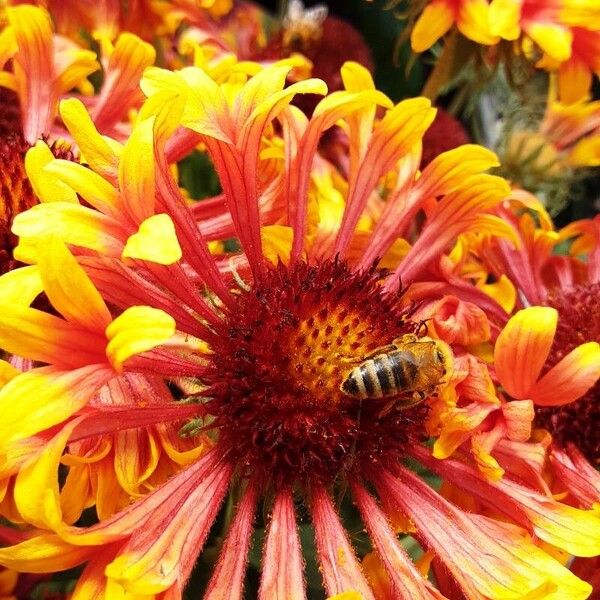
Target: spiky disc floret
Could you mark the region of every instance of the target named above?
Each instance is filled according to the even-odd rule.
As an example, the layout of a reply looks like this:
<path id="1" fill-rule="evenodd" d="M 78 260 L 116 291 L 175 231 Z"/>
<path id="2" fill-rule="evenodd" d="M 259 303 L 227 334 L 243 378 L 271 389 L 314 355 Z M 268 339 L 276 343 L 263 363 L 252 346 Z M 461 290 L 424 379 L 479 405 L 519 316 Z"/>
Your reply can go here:
<path id="1" fill-rule="evenodd" d="M 302 263 L 290 269 L 281 264 L 270 270 L 261 282 L 248 292 L 241 293 L 231 317 L 225 320 L 213 350 L 212 371 L 208 383 L 213 385 L 215 398 L 210 404 L 221 439 L 243 471 L 279 483 L 329 481 L 364 460 L 398 459 L 406 441 L 421 430 L 420 409 L 403 411 L 393 409 L 381 417 L 382 405 L 371 400 L 361 403 L 343 394 L 339 388 L 347 372 L 368 353 L 405 333 L 415 331 L 416 326 L 398 307 L 398 295 L 383 295 L 379 283 L 382 274 L 374 269 L 355 273 L 340 261 L 329 261 L 315 266 Z"/>
<path id="2" fill-rule="evenodd" d="M 582 343 L 593 341 L 600 342 L 600 322 L 598 318 L 598 303 L 600 299 L 600 282 L 575 287 L 565 292 L 553 293 L 547 303 L 558 310 L 559 316 L 555 338 L 547 364 L 551 367 L 557 363 L 568 353 Z M 600 464 L 600 380 L 576 402 L 556 407 L 538 407 L 536 411 L 536 424 L 550 431 L 557 442 L 563 446 L 570 442 L 575 444 L 593 464 Z"/>

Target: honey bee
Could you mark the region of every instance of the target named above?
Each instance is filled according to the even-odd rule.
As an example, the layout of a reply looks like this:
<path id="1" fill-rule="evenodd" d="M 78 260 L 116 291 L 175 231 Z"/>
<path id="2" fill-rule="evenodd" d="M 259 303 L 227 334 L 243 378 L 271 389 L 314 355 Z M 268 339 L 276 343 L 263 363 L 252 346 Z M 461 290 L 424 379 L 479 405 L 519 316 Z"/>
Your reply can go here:
<path id="1" fill-rule="evenodd" d="M 406 408 L 419 403 L 436 390 L 451 367 L 452 356 L 449 347 L 444 342 L 428 337 L 419 337 L 413 334 L 407 334 L 395 340 L 389 345 L 377 348 L 363 359 L 363 361 L 349 372 L 340 386 L 340 390 L 345 394 L 360 400 L 389 398 L 396 396 L 401 396 L 392 402 L 392 406 Z"/>

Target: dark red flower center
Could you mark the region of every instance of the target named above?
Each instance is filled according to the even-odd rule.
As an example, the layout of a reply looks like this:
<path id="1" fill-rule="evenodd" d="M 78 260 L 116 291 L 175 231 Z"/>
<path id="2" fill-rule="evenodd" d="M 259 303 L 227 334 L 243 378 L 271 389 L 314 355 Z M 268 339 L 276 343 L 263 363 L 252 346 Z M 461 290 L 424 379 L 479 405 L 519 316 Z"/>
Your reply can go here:
<path id="1" fill-rule="evenodd" d="M 547 364 L 550 368 L 577 346 L 586 342 L 595 341 L 600 342 L 600 319 L 598 319 L 598 305 L 600 301 L 600 282 L 586 285 L 577 286 L 567 291 L 551 295 L 547 303 L 558 310 L 559 316 L 556 334 Z M 600 382 L 597 383 L 580 399 L 570 404 L 558 407 L 538 408 L 536 412 L 536 424 L 550 431 L 557 442 L 562 445 L 571 442 L 577 445 L 580 449 L 593 464 L 600 464 Z"/>
<path id="2" fill-rule="evenodd" d="M 214 400 L 209 404 L 220 438 L 244 474 L 256 476 L 281 484 L 330 481 L 364 461 L 398 460 L 408 439 L 422 432 L 424 407 L 401 410 L 392 405 L 384 411 L 384 400 L 355 400 L 339 389 L 346 375 L 365 355 L 405 333 L 414 332 L 416 326 L 398 308 L 398 296 L 382 294 L 379 283 L 382 275 L 374 269 L 356 273 L 340 261 L 328 261 L 315 267 L 302 263 L 291 269 L 281 265 L 270 270 L 264 280 L 249 291 L 241 293 L 231 317 L 225 320 L 213 350 L 212 373 L 207 383 L 213 384 Z"/>
<path id="3" fill-rule="evenodd" d="M 11 226 L 15 215 L 26 210 L 37 203 L 25 171 L 24 162 L 25 153 L 30 147 L 19 132 L 0 136 L 0 275 L 14 268 L 18 264 L 13 260 L 12 253 L 14 248 L 17 244 L 17 238 L 11 232 Z"/>

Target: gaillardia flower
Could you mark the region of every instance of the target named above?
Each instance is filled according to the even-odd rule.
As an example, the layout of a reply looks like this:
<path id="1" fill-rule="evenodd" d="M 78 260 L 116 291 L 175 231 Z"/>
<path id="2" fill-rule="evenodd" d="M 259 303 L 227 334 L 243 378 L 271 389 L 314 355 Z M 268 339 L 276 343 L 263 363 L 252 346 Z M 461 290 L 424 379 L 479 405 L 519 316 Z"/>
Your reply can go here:
<path id="1" fill-rule="evenodd" d="M 600 374 L 600 332 L 595 310 L 599 289 L 599 248 L 600 232 L 598 218 L 571 223 L 560 232 L 556 231 L 549 216 L 537 199 L 523 191 L 516 191 L 497 212 L 512 229 L 517 243 L 488 239 L 469 244 L 469 256 L 478 256 L 492 278 L 504 276 L 515 292 L 516 309 L 526 309 L 511 319 L 513 332 L 497 339 L 496 358 L 501 355 L 498 375 L 514 378 L 518 360 L 513 343 L 507 343 L 509 337 L 524 337 L 516 331 L 522 327 L 528 330 L 530 352 L 535 356 L 518 375 L 519 381 L 508 382 L 507 388 L 514 397 L 529 398 L 536 404 L 536 423 L 550 432 L 560 449 L 574 443 L 594 465 L 600 461 L 600 442 L 597 424 L 599 416 L 598 378 Z M 556 247 L 567 242 L 570 246 L 568 255 L 556 254 Z M 534 304 L 542 304 L 547 306 L 527 308 Z"/>
<path id="2" fill-rule="evenodd" d="M 3 293 L 0 344 L 6 351 L 37 361 L 35 368 L 20 374 L 6 365 L 0 400 L 1 453 L 6 495 L 20 520 L 33 526 L 26 541 L 0 549 L 0 565 L 23 572 L 53 572 L 86 563 L 72 598 L 138 598 L 179 599 L 228 492 L 235 508 L 204 598 L 241 598 L 258 503 L 264 503 L 269 516 L 258 597 L 265 600 L 306 599 L 297 505 L 311 522 L 325 592 L 345 599 L 381 597 L 354 550 L 335 504 L 343 489 L 349 491 L 390 582 L 391 597 L 408 600 L 444 598 L 419 571 L 400 543 L 395 529 L 401 522 L 440 562 L 468 599 L 586 598 L 592 589 L 542 549 L 540 540 L 581 557 L 600 553 L 600 518 L 596 511 L 566 506 L 516 476 L 509 468 L 499 482 L 488 479 L 469 453 L 458 447 L 452 459 L 438 460 L 425 443 L 428 401 L 408 406 L 451 385 L 458 396 L 477 386 L 477 377 L 487 368 L 468 351 L 467 337 L 457 335 L 450 348 L 414 316 L 418 307 L 403 305 L 404 288 L 435 273 L 460 234 L 497 223 L 489 214 L 510 191 L 504 180 L 483 172 L 498 163 L 491 152 L 469 144 L 439 155 L 419 174 L 422 136 L 436 114 L 424 97 L 394 104 L 375 88 L 367 70 L 350 62 L 341 69 L 345 89 L 325 96 L 309 119 L 290 103 L 296 93 L 327 94 L 323 81 L 312 79 L 284 87 L 292 64 L 287 61 L 219 82 L 197 66 L 174 72 L 149 68 L 141 84 L 148 98 L 125 145 L 99 135 L 76 99 L 63 103 L 74 139 L 84 147 L 87 166 L 49 157 L 42 142 L 30 150 L 32 180 L 42 202 L 14 219 L 20 259 L 31 264 L 0 278 Z M 144 430 L 176 422 L 183 436 L 197 433 L 198 454 L 163 483 L 124 488 L 137 499 L 89 527 L 71 525 L 60 475 L 73 466 L 78 442 L 89 441 L 100 454 L 103 441 L 116 432 Z M 168 146 L 190 135 L 204 144 L 222 184 L 222 194 L 191 208 L 176 184 L 166 156 Z M 470 513 L 441 495 L 404 464 L 411 456 L 489 504 L 490 513 Z M 318 155 L 318 140 L 327 129 L 341 122 L 350 150 L 347 176 Z M 408 341 L 430 348 L 422 362 L 402 358 L 402 371 L 389 368 L 391 349 Z M 177 400 L 159 402 L 151 392 L 129 393 L 140 379 L 169 383 Z M 528 417 L 510 399 L 496 398 L 513 430 Z M 349 373 L 384 346 L 388 367 L 375 372 L 365 363 L 348 386 Z M 474 365 L 454 384 L 453 355 Z M 53 309 L 44 311 L 28 306 L 42 290 Z M 326 212 L 342 205 L 341 220 L 330 220 Z M 405 391 L 397 397 L 384 397 L 393 386 Z M 125 376 L 131 386 L 110 393 Z M 101 399 L 117 395 L 118 408 Z M 72 478 L 70 495 L 80 494 Z"/>

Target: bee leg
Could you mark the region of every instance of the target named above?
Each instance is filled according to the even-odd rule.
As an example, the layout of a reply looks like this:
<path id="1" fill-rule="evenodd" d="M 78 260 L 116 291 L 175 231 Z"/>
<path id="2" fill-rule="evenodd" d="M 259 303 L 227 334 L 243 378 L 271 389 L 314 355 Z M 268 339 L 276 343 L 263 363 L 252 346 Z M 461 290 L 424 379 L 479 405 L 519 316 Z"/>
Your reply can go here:
<path id="1" fill-rule="evenodd" d="M 383 354 L 387 354 L 391 352 L 396 350 L 396 346 L 394 344 L 390 344 L 390 345 L 379 347 L 375 349 L 371 352 L 366 355 L 361 359 L 362 361 L 371 359 L 379 355 Z"/>
<path id="2" fill-rule="evenodd" d="M 423 391 L 417 391 L 413 393 L 412 397 L 413 401 L 415 404 L 421 402 L 426 399 L 426 398 L 429 394 L 429 392 Z"/>
<path id="3" fill-rule="evenodd" d="M 421 337 L 428 334 L 428 328 L 427 321 L 431 320 L 432 319 L 427 319 L 419 322 L 416 329 L 415 333 L 417 337 Z"/>
<path id="4" fill-rule="evenodd" d="M 377 415 L 378 418 L 382 418 L 386 416 L 393 409 L 396 404 L 396 400 L 391 400 L 386 403 L 382 409 Z"/>

